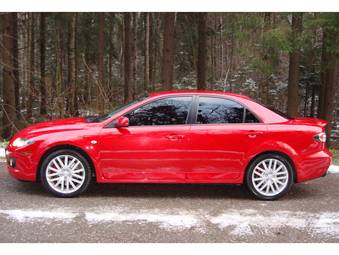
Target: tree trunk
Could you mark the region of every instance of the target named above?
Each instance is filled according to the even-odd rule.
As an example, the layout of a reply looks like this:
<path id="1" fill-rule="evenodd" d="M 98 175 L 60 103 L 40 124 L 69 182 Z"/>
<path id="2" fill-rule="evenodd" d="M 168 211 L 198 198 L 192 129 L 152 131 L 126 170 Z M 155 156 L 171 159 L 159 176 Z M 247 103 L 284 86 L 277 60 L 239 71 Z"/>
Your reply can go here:
<path id="1" fill-rule="evenodd" d="M 164 13 L 163 16 L 164 29 L 163 44 L 162 68 L 162 84 L 164 88 L 164 89 L 171 90 L 173 85 L 174 67 L 174 56 L 175 40 L 174 35 L 175 37 L 175 13 Z"/>
<path id="2" fill-rule="evenodd" d="M 153 14 L 151 13 L 149 13 L 149 47 L 148 45 L 149 51 L 149 82 L 150 88 L 148 89 L 152 90 L 154 89 L 155 79 L 155 73 L 156 75 L 155 68 L 156 70 L 155 63 L 156 50 L 154 39 L 155 41 L 156 36 L 155 35 L 155 30 L 156 28 L 154 20 L 155 19 Z"/>
<path id="3" fill-rule="evenodd" d="M 315 106 L 315 86 L 316 85 L 312 84 L 312 93 L 311 100 L 310 113 L 310 117 L 314 117 L 315 116 L 314 112 L 315 108 L 314 110 Z"/>
<path id="4" fill-rule="evenodd" d="M 77 97 L 76 78 L 77 80 L 76 73 L 76 24 L 77 14 L 72 14 L 69 21 L 68 26 L 68 75 L 69 97 L 69 114 L 72 115 L 76 115 L 78 114 L 77 103 Z"/>
<path id="5" fill-rule="evenodd" d="M 104 60 L 105 39 L 105 16 L 102 12 L 99 15 L 99 25 L 98 46 L 98 81 L 96 93 L 97 98 L 96 99 L 96 110 L 98 114 L 102 114 L 104 111 L 104 99 L 105 101 L 104 94 L 103 94 L 105 89 Z"/>
<path id="6" fill-rule="evenodd" d="M 61 26 L 60 22 L 57 22 L 56 29 L 56 36 L 55 40 L 56 46 L 55 48 L 56 52 L 56 63 L 55 84 L 55 88 L 54 86 L 56 100 L 55 101 L 55 106 L 56 110 L 54 111 L 58 112 L 58 117 L 60 118 L 64 117 L 64 107 L 63 86 L 64 81 L 63 74 L 63 68 L 64 46 L 63 48 L 64 43 L 64 39 L 63 30 Z"/>
<path id="7" fill-rule="evenodd" d="M 14 58 L 16 54 L 14 53 L 15 49 L 15 39 L 17 36 L 15 33 L 15 26 L 13 21 L 16 21 L 16 13 L 10 13 L 6 14 L 2 14 L 1 17 L 3 31 L 1 52 L 1 56 L 3 63 L 3 104 L 1 105 L 2 117 L 2 135 L 4 139 L 10 138 L 13 133 L 13 128 L 15 128 L 16 117 L 15 106 L 16 108 L 15 91 L 15 60 Z"/>
<path id="8" fill-rule="evenodd" d="M 32 108 L 33 106 L 34 96 L 35 86 L 34 88 L 35 60 L 35 36 L 34 32 L 35 24 L 35 16 L 32 12 L 30 15 L 29 32 L 30 36 L 29 39 L 30 43 L 29 52 L 29 62 L 28 75 L 29 79 L 28 80 L 29 83 L 28 90 L 27 113 L 27 118 L 31 118 L 33 114 L 33 110 Z"/>
<path id="9" fill-rule="evenodd" d="M 331 32 L 325 28 L 323 29 L 322 48 L 321 58 L 320 79 L 319 95 L 318 108 L 318 118 L 324 118 L 325 98 L 327 82 L 327 73 L 329 54 L 327 48 L 327 44 L 330 39 L 329 36 Z"/>
<path id="10" fill-rule="evenodd" d="M 147 91 L 148 89 L 149 84 L 150 80 L 150 52 L 149 54 L 150 46 L 150 29 L 151 31 L 150 24 L 150 13 L 145 13 L 145 41 L 144 64 L 144 91 Z"/>
<path id="11" fill-rule="evenodd" d="M 137 21 L 138 17 L 138 13 L 131 13 L 131 22 L 132 24 L 130 34 L 131 32 L 130 38 L 131 36 L 131 72 L 130 89 L 130 93 L 133 100 L 134 100 L 138 92 L 137 89 L 137 26 L 138 22 Z"/>
<path id="12" fill-rule="evenodd" d="M 110 17 L 109 28 L 109 50 L 108 69 L 108 77 L 107 82 L 108 80 L 107 86 L 108 84 L 108 93 L 109 91 L 108 97 L 110 102 L 113 96 L 113 90 L 112 85 L 113 85 L 112 81 L 113 77 L 112 76 L 113 72 L 112 67 L 113 69 L 113 57 L 115 56 L 114 39 L 114 22 L 115 16 L 114 18 L 114 13 L 111 13 L 109 17 Z"/>
<path id="13" fill-rule="evenodd" d="M 131 27 L 130 29 L 131 23 L 131 14 L 129 13 L 125 13 L 124 16 L 124 102 L 127 103 L 130 99 L 130 88 L 131 65 L 131 46 L 130 33 Z"/>
<path id="14" fill-rule="evenodd" d="M 329 147 L 330 144 L 330 138 L 332 127 L 333 116 L 335 108 L 336 103 L 335 99 L 336 93 L 336 89 L 338 81 L 339 61 L 339 54 L 333 51 L 333 49 L 336 45 L 336 43 L 339 38 L 339 29 L 337 26 L 334 32 L 333 29 L 324 28 L 323 35 L 322 59 L 321 78 L 321 84 L 319 94 L 319 100 L 318 117 L 323 119 L 327 121 L 328 125 L 326 127 L 327 139 L 327 143 Z M 337 18 L 337 23 L 339 23 L 339 18 Z"/>
<path id="15" fill-rule="evenodd" d="M 12 14 L 11 16 L 13 24 L 14 32 L 15 37 L 13 38 L 14 40 L 14 49 L 13 53 L 14 61 L 14 71 L 15 89 L 15 106 L 16 110 L 17 118 L 20 118 L 21 114 L 20 113 L 20 95 L 19 84 L 20 86 L 19 77 L 19 66 L 18 47 L 18 25 L 17 16 L 16 12 L 13 16 Z"/>
<path id="16" fill-rule="evenodd" d="M 290 54 L 289 67 L 288 92 L 288 100 L 287 111 L 290 116 L 295 117 L 299 116 L 298 110 L 300 98 L 299 100 L 299 74 L 300 52 L 300 48 L 297 44 L 302 32 L 302 13 L 293 13 L 292 20 L 292 40 L 293 50 Z"/>
<path id="17" fill-rule="evenodd" d="M 84 62 L 86 72 L 85 73 L 85 79 L 83 101 L 86 102 L 92 102 L 91 96 L 92 86 L 91 72 L 87 69 L 92 65 L 91 61 L 90 52 L 90 47 L 89 43 L 85 44 L 84 55 Z M 84 41 L 89 42 L 91 39 L 91 29 L 92 17 L 89 13 L 87 17 L 86 15 L 85 25 L 86 27 L 84 31 Z"/>
<path id="18" fill-rule="evenodd" d="M 40 17 L 40 114 L 44 115 L 45 114 L 47 113 L 46 92 L 46 87 L 45 68 L 45 50 L 46 52 L 45 45 L 46 21 L 45 23 L 46 14 L 41 12 Z"/>
<path id="19" fill-rule="evenodd" d="M 260 99 L 264 104 L 268 104 L 269 103 L 269 99 L 270 79 L 271 74 L 270 70 L 266 70 L 267 66 L 271 66 L 270 59 L 269 49 L 264 48 L 262 51 L 262 60 L 264 64 L 264 70 L 262 70 L 262 79 L 260 83 L 259 84 L 259 95 Z M 265 13 L 264 16 L 263 41 L 264 39 L 264 34 L 270 30 L 271 28 L 271 13 Z"/>
<path id="20" fill-rule="evenodd" d="M 324 119 L 329 123 L 326 127 L 327 138 L 328 137 L 327 141 L 328 147 L 330 144 L 330 139 L 332 128 L 332 124 L 336 102 L 335 100 L 337 83 L 338 83 L 339 58 L 339 54 L 335 55 L 336 54 L 331 54 L 331 55 L 328 62 L 329 66 L 327 70 L 326 81 L 327 81 L 326 86 L 326 92 L 324 98 L 324 106 L 323 119 Z"/>
<path id="21" fill-rule="evenodd" d="M 198 51 L 197 72 L 197 86 L 198 90 L 205 90 L 206 88 L 206 71 L 207 65 L 206 67 L 207 55 L 207 37 L 206 33 L 207 19 L 207 13 L 200 13 L 198 17 Z"/>

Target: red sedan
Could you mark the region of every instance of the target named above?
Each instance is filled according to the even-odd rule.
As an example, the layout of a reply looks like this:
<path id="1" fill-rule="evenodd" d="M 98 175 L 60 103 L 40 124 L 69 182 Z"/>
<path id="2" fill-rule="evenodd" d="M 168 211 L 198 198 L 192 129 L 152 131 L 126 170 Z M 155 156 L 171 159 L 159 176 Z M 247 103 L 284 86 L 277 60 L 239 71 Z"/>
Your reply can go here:
<path id="1" fill-rule="evenodd" d="M 97 117 L 63 119 L 33 125 L 18 132 L 9 143 L 6 153 L 9 173 L 19 180 L 41 182 L 48 191 L 59 197 L 73 197 L 85 191 L 92 180 L 101 183 L 210 183 L 245 184 L 253 195 L 263 200 L 274 200 L 286 194 L 294 183 L 314 179 L 325 175 L 331 162 L 331 153 L 325 148 L 326 136 L 324 132 L 326 121 L 312 118 L 298 118 L 292 119 L 282 114 L 267 108 L 245 96 L 230 93 L 199 91 L 171 91 L 151 94 L 148 98 L 124 106 L 108 114 Z"/>

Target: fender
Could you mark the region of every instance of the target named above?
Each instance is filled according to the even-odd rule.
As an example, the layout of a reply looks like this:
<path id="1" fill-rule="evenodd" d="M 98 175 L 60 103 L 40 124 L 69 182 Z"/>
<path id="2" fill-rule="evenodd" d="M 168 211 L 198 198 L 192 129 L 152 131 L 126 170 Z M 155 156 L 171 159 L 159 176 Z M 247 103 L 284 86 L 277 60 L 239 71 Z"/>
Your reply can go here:
<path id="1" fill-rule="evenodd" d="M 247 168 L 251 161 L 257 156 L 264 153 L 273 152 L 278 152 L 287 156 L 291 161 L 291 162 L 295 168 L 295 174 L 298 175 L 298 170 L 300 166 L 297 163 L 298 154 L 297 153 L 291 146 L 281 141 L 269 140 L 255 147 L 251 148 L 246 154 L 245 156 L 245 160 L 246 160 L 244 165 L 245 167 L 242 172 L 243 174 L 242 178 L 244 178 Z"/>

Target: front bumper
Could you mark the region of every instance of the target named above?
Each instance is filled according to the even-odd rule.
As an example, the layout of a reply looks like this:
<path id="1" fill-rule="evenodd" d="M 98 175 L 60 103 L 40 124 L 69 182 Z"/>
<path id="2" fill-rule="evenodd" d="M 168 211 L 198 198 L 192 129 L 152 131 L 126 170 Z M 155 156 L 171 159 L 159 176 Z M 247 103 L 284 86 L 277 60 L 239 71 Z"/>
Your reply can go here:
<path id="1" fill-rule="evenodd" d="M 36 181 L 36 173 L 35 169 L 36 164 L 32 161 L 32 156 L 33 155 L 22 152 L 12 152 L 6 149 L 6 155 L 7 169 L 10 174 L 10 175 L 19 180 L 30 181 Z"/>

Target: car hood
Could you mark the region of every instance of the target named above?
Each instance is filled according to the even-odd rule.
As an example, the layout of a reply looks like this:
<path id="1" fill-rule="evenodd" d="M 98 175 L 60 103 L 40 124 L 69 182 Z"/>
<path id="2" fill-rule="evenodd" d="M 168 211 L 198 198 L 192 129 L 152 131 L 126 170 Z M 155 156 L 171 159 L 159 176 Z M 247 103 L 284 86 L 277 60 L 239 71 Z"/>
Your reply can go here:
<path id="1" fill-rule="evenodd" d="M 79 118 L 71 118 L 54 120 L 45 122 L 37 123 L 25 128 L 19 132 L 16 136 L 19 135 L 21 136 L 24 135 L 26 136 L 35 135 L 38 133 L 45 133 L 53 131 L 58 132 L 66 131 L 71 130 L 79 130 L 83 129 L 89 124 L 86 120 L 86 119 L 82 117 L 77 117 Z"/>

